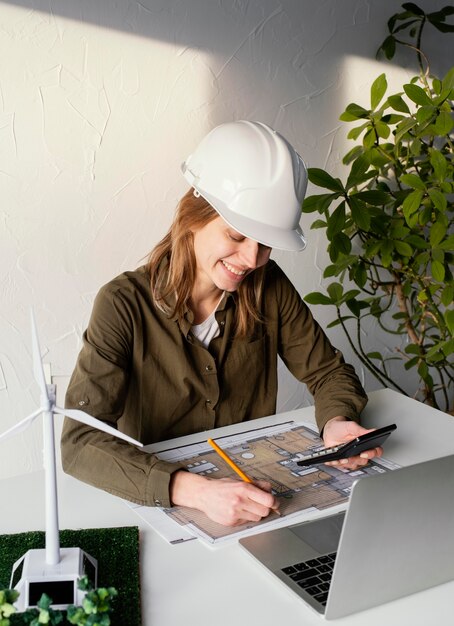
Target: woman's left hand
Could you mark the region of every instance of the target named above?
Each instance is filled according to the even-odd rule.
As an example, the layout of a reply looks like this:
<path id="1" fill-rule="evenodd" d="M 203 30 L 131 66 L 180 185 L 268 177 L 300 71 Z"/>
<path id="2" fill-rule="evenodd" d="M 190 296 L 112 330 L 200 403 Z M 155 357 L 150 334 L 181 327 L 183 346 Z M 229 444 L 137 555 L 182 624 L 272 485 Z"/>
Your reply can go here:
<path id="1" fill-rule="evenodd" d="M 323 431 L 323 438 L 325 447 L 330 447 L 345 443 L 359 436 L 374 430 L 375 429 L 367 429 L 352 421 L 346 420 L 342 415 L 329 420 L 325 425 Z M 360 455 L 329 462 L 325 464 L 352 470 L 365 466 L 372 458 L 382 456 L 383 450 L 380 446 L 360 453 Z"/>

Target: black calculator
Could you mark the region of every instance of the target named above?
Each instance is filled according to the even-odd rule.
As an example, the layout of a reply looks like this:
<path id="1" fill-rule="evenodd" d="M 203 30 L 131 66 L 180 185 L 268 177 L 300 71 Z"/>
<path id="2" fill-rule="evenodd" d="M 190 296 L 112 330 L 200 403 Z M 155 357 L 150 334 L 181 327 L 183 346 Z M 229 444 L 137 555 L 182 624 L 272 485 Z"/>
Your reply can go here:
<path id="1" fill-rule="evenodd" d="M 297 461 L 297 466 L 306 466 L 355 456 L 364 451 L 381 446 L 391 433 L 397 428 L 396 424 L 392 424 L 367 433 L 356 438 L 346 443 L 331 447 L 321 449 L 311 453 L 303 458 Z"/>

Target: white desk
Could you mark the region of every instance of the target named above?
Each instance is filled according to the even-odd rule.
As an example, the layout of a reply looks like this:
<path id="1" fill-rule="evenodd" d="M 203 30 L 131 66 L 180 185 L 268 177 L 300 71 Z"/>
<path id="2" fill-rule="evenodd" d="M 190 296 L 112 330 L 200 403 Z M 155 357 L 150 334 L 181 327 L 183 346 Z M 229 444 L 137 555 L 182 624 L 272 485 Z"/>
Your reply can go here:
<path id="1" fill-rule="evenodd" d="M 326 622 L 259 567 L 236 543 L 213 549 L 207 547 L 197 540 L 171 547 L 120 499 L 90 487 L 62 474 L 59 478 L 60 528 L 139 526 L 141 533 L 141 586 L 143 626 L 199 626 L 212 623 L 218 626 L 246 625 L 275 626 L 283 622 L 307 626 L 321 626 Z M 370 401 L 362 416 L 365 426 L 381 426 L 395 421 L 399 427 L 386 444 L 386 456 L 402 465 L 454 453 L 454 418 L 388 390 L 370 393 Z M 418 594 L 332 622 L 338 626 L 425 626 L 429 623 L 441 626 L 453 624 L 454 581 Z M 42 471 L 0 481 L 1 505 L 0 534 L 44 529 L 44 485 Z M 313 422 L 313 407 L 288 412 L 284 418 Z M 240 424 L 232 428 L 219 430 L 216 434 L 245 429 Z M 262 419 L 264 424 L 282 420 L 282 416 Z M 184 438 L 184 443 L 200 440 L 200 434 Z M 430 528 L 426 537 L 430 541 Z"/>

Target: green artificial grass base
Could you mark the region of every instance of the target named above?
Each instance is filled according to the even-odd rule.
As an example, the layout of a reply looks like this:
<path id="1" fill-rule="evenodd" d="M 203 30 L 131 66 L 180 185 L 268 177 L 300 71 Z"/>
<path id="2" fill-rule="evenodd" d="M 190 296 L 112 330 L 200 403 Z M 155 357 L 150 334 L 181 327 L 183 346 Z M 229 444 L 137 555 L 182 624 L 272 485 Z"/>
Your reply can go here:
<path id="1" fill-rule="evenodd" d="M 139 560 L 139 527 L 121 527 L 119 528 L 109 528 L 74 530 L 60 530 L 60 547 L 79 547 L 98 561 L 98 576 L 97 587 L 115 587 L 119 595 L 112 601 L 111 626 L 141 626 Z M 45 547 L 45 534 L 41 530 L 0 536 L 0 589 L 9 589 L 11 572 L 14 562 L 29 550 Z M 19 623 L 18 617 L 13 615 L 11 619 L 11 626 Z"/>

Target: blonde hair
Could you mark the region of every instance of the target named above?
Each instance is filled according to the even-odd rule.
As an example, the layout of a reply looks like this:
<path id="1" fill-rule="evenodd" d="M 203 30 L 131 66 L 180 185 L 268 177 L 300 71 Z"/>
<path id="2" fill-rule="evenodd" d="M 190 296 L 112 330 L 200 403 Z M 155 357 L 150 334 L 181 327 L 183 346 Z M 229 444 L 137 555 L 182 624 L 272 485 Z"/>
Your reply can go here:
<path id="1" fill-rule="evenodd" d="M 150 275 L 152 295 L 156 305 L 168 314 L 182 320 L 190 299 L 196 276 L 196 261 L 193 243 L 193 231 L 198 230 L 219 216 L 215 210 L 203 197 L 194 195 L 191 188 L 182 198 L 178 204 L 174 220 L 168 232 L 149 254 L 147 266 Z M 263 321 L 259 310 L 264 282 L 264 267 L 260 267 L 246 276 L 234 294 L 236 303 L 234 331 L 235 337 L 243 338 L 251 334 L 256 323 Z M 163 259 L 168 259 L 168 271 L 163 271 Z M 174 305 L 170 304 L 169 300 L 174 300 Z"/>

